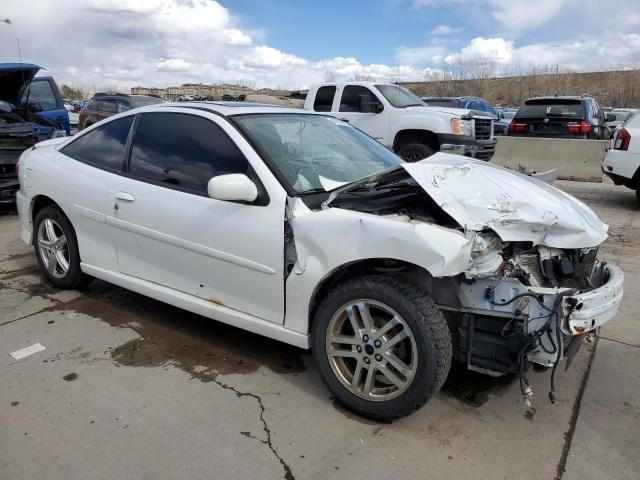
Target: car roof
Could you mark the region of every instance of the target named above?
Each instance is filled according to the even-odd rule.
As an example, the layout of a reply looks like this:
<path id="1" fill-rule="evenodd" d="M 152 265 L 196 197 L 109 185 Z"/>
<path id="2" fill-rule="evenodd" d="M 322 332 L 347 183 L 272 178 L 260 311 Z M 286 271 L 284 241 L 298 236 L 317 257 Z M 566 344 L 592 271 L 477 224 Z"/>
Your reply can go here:
<path id="1" fill-rule="evenodd" d="M 285 113 L 292 113 L 316 115 L 318 113 L 303 109 L 256 103 L 242 102 L 204 101 L 195 101 L 193 102 L 170 102 L 153 105 L 141 108 L 141 111 L 158 111 L 168 108 L 193 109 L 208 111 L 225 116 L 252 114 Z"/>
<path id="2" fill-rule="evenodd" d="M 575 96 L 541 96 L 526 98 L 525 102 L 532 100 L 539 100 L 543 101 L 550 100 L 585 100 L 593 98 L 588 95 L 577 95 Z"/>

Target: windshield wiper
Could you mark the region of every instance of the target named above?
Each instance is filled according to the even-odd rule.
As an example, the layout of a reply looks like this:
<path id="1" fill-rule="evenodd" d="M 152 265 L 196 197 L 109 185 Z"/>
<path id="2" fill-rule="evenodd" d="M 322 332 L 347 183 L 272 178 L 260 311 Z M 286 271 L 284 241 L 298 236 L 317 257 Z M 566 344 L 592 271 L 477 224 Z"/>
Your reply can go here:
<path id="1" fill-rule="evenodd" d="M 298 193 L 298 195 L 304 196 L 305 195 L 323 193 L 328 193 L 328 191 L 323 188 L 316 188 L 314 189 L 306 190 L 306 191 Z"/>

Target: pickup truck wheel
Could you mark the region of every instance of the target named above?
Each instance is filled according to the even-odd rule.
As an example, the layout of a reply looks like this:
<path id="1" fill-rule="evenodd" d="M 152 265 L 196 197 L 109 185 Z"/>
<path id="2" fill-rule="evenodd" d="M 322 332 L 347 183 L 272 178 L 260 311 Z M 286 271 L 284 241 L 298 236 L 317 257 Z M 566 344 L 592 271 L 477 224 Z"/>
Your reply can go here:
<path id="1" fill-rule="evenodd" d="M 397 153 L 403 159 L 408 162 L 415 162 L 421 160 L 430 156 L 435 153 L 433 149 L 428 146 L 424 144 L 416 143 L 410 143 L 412 144 L 407 144 L 400 147 Z"/>
<path id="2" fill-rule="evenodd" d="M 37 213 L 34 223 L 34 250 L 41 270 L 51 284 L 59 288 L 66 289 L 76 289 L 84 287 L 90 282 L 91 278 L 80 270 L 80 257 L 75 232 L 70 222 L 59 208 L 52 206 L 46 206 Z"/>
<path id="3" fill-rule="evenodd" d="M 451 364 L 452 344 L 447 324 L 439 309 L 421 289 L 406 280 L 386 275 L 369 275 L 344 282 L 332 290 L 319 305 L 313 322 L 312 343 L 314 358 L 328 387 L 340 403 L 358 414 L 379 421 L 390 421 L 410 414 L 428 402 L 444 383 Z"/>

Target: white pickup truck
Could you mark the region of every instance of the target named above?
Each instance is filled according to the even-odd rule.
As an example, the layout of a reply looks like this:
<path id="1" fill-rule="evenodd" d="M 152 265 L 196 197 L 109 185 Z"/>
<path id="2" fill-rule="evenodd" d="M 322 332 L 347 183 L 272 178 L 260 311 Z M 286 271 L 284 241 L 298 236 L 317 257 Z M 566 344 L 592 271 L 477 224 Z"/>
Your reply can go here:
<path id="1" fill-rule="evenodd" d="M 348 82 L 346 83 L 329 83 L 317 85 L 310 88 L 305 102 L 305 109 L 320 112 L 326 112 L 348 122 L 390 148 L 407 161 L 412 162 L 425 158 L 439 151 L 462 155 L 488 161 L 494 155 L 496 142 L 493 130 L 493 119 L 484 112 L 465 109 L 427 106 L 422 100 L 405 88 L 398 85 L 373 82 Z"/>

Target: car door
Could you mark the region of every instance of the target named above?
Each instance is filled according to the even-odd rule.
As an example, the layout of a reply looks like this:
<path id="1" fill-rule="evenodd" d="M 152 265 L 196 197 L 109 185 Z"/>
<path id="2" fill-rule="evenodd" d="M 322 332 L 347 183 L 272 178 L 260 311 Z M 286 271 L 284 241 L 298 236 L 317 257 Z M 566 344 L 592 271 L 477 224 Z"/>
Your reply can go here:
<path id="1" fill-rule="evenodd" d="M 286 193 L 273 177 L 265 185 L 256 172 L 269 172 L 257 155 L 243 138 L 227 122 L 214 115 L 194 110 L 193 114 L 167 111 L 139 114 L 131 147 L 127 178 L 123 178 L 117 190 L 112 192 L 113 207 L 106 217 L 115 241 L 120 272 L 164 286 L 276 323 L 284 323 L 284 213 Z M 251 204 L 211 199 L 207 193 L 207 182 L 211 177 L 231 173 L 247 174 L 258 186 L 259 198 Z"/>
<path id="2" fill-rule="evenodd" d="M 52 77 L 38 77 L 33 79 L 29 87 L 23 94 L 23 101 L 26 102 L 28 97 L 29 109 L 41 117 L 58 124 L 66 131 L 67 135 L 70 135 L 70 127 L 69 116 L 57 87 Z"/>
<path id="3" fill-rule="evenodd" d="M 56 153 L 60 157 L 53 158 L 50 167 L 59 172 L 58 177 L 64 177 L 64 182 L 49 182 L 46 190 L 52 192 L 52 197 L 66 207 L 65 212 L 70 219 L 76 232 L 80 254 L 83 263 L 112 272 L 118 272 L 115 247 L 109 235 L 105 216 L 106 208 L 112 205 L 112 192 L 119 184 L 122 177 L 127 140 L 135 116 L 129 115 L 98 126 L 92 130 L 78 135 Z"/>
<path id="4" fill-rule="evenodd" d="M 375 139 L 384 144 L 387 139 L 388 133 L 389 112 L 385 112 L 385 106 L 372 90 L 367 87 L 360 85 L 346 85 L 342 90 L 339 105 L 337 117 L 346 120 L 351 124 Z"/>

